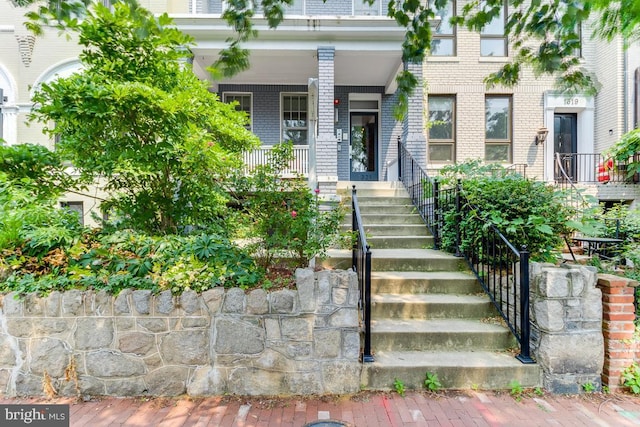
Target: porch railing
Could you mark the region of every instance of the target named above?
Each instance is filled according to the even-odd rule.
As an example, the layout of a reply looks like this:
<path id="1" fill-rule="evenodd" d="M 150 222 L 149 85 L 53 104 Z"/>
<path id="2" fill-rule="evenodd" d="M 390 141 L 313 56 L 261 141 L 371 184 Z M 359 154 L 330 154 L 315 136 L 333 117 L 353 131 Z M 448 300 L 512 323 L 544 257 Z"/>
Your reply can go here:
<path id="1" fill-rule="evenodd" d="M 434 237 L 435 247 L 451 251 L 465 259 L 494 305 L 519 343 L 520 351 L 517 359 L 524 363 L 534 363 L 530 354 L 529 283 L 529 254 L 525 248 L 517 250 L 495 226 L 486 223 L 479 215 L 477 209 L 471 207 L 465 198 L 460 180 L 453 188 L 441 189 L 437 179 L 432 179 L 415 160 L 401 141 L 398 141 L 399 165 L 398 176 L 408 191 L 413 202 Z M 447 232 L 448 240 L 443 239 L 442 232 L 447 227 L 454 227 L 454 233 Z M 464 221 L 475 225 L 464 228 L 460 227 L 461 222 L 473 216 L 474 221 Z M 444 214 L 455 216 L 455 221 L 444 221 Z"/>
<path id="2" fill-rule="evenodd" d="M 370 247 L 367 242 L 358 202 L 356 189 L 353 185 L 352 194 L 352 231 L 357 238 L 354 241 L 352 249 L 352 266 L 358 277 L 359 291 L 359 305 L 360 315 L 364 336 L 364 342 L 362 356 L 362 362 L 374 362 L 371 350 L 371 252 Z"/>
<path id="3" fill-rule="evenodd" d="M 309 168 L 309 146 L 305 145 L 293 145 L 293 159 L 290 163 L 288 169 L 283 171 L 283 176 L 308 176 Z M 247 172 L 252 170 L 257 166 L 269 163 L 270 153 L 272 146 L 262 146 L 250 152 L 245 152 L 243 156 L 245 164 L 245 168 Z"/>
<path id="4" fill-rule="evenodd" d="M 370 4 L 361 0 L 352 0 L 349 2 L 341 2 L 333 4 L 330 7 L 321 0 L 293 0 L 292 4 L 285 7 L 284 12 L 285 16 L 290 15 L 301 16 L 299 15 L 329 16 L 333 15 L 348 16 L 381 16 L 386 17 L 389 0 L 373 0 Z M 196 14 L 220 14 L 224 11 L 225 5 L 224 0 L 185 0 L 184 7 L 188 8 L 189 13 Z M 261 13 L 259 7 L 257 12 Z"/>
<path id="5" fill-rule="evenodd" d="M 561 187 L 570 183 L 580 184 L 633 183 L 637 183 L 639 180 L 637 175 L 629 177 L 627 173 L 627 167 L 631 161 L 615 161 L 600 154 L 590 153 L 556 153 L 554 164 L 554 178 L 557 184 Z M 640 154 L 636 154 L 631 160 L 636 160 L 640 159 Z"/>

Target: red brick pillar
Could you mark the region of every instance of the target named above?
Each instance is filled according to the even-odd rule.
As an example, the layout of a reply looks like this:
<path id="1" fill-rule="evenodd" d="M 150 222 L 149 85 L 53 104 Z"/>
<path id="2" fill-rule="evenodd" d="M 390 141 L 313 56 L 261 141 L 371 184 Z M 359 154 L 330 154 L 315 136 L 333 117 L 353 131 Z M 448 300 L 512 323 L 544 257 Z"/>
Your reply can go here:
<path id="1" fill-rule="evenodd" d="M 612 393 L 622 389 L 621 380 L 621 374 L 623 370 L 634 362 L 636 352 L 639 348 L 638 344 L 633 340 L 635 329 L 635 316 L 634 297 L 635 287 L 638 286 L 638 282 L 621 277 L 607 274 L 599 274 L 597 286 L 602 290 L 603 320 L 603 329 L 605 352 L 605 357 L 602 378 L 602 385 L 607 386 Z"/>

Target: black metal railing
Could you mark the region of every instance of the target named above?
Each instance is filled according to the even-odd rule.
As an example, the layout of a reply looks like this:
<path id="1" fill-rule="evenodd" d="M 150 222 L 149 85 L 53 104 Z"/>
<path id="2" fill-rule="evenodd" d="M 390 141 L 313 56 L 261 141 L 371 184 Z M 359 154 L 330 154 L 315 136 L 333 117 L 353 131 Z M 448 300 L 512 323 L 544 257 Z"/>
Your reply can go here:
<path id="1" fill-rule="evenodd" d="M 398 143 L 399 163 L 399 177 L 434 238 L 434 247 L 448 250 L 465 259 L 494 305 L 519 343 L 520 352 L 517 358 L 523 363 L 533 363 L 530 353 L 529 272 L 529 254 L 525 248 L 517 250 L 496 227 L 485 222 L 480 215 L 477 208 L 471 206 L 465 198 L 460 180 L 453 188 L 441 188 L 437 179 L 432 179 L 416 161 L 399 139 Z M 467 224 L 474 225 L 464 229 L 460 225 L 463 220 Z M 468 221 L 471 216 L 475 221 Z M 442 236 L 446 230 L 446 238 Z"/>
<path id="2" fill-rule="evenodd" d="M 565 186 L 569 182 L 576 184 L 595 184 L 618 183 L 636 183 L 640 181 L 637 173 L 631 176 L 627 172 L 627 167 L 631 161 L 639 161 L 640 155 L 637 154 L 627 161 L 616 161 L 601 154 L 589 153 L 556 153 L 554 165 L 554 179 L 559 186 Z"/>
<path id="3" fill-rule="evenodd" d="M 359 306 L 360 316 L 364 337 L 364 343 L 362 353 L 362 362 L 374 362 L 371 350 L 371 252 L 370 247 L 367 242 L 357 197 L 357 192 L 355 186 L 353 186 L 352 193 L 352 231 L 357 238 L 354 240 L 352 248 L 352 266 L 358 277 L 359 291 Z"/>
<path id="4" fill-rule="evenodd" d="M 529 253 L 524 246 L 519 250 L 492 224 L 487 222 L 481 215 L 479 209 L 471 204 L 465 198 L 461 183 L 459 180 L 455 193 L 456 236 L 455 253 L 464 257 L 494 305 L 519 343 L 520 349 L 517 359 L 524 363 L 533 363 L 530 352 L 529 267 Z M 463 220 L 466 227 L 459 227 Z"/>

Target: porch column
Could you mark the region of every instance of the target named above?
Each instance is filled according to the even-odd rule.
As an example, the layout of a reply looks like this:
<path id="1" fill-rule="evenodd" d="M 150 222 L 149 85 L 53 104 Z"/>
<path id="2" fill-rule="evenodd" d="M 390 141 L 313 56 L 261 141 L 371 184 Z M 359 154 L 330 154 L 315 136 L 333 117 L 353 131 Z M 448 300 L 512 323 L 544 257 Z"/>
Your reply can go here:
<path id="1" fill-rule="evenodd" d="M 424 132 L 425 127 L 424 118 L 424 96 L 422 88 L 423 78 L 423 63 L 405 63 L 405 69 L 412 72 L 414 76 L 418 79 L 418 84 L 413 94 L 410 95 L 408 101 L 408 109 L 406 117 L 403 124 L 403 139 L 408 150 L 419 164 L 426 168 L 426 151 L 427 143 Z"/>
<path id="2" fill-rule="evenodd" d="M 316 145 L 317 179 L 322 195 L 334 195 L 336 191 L 336 185 L 338 180 L 337 165 L 337 139 L 335 135 L 334 108 L 334 66 L 335 48 L 331 46 L 322 46 L 317 48 L 318 62 L 318 133 Z"/>

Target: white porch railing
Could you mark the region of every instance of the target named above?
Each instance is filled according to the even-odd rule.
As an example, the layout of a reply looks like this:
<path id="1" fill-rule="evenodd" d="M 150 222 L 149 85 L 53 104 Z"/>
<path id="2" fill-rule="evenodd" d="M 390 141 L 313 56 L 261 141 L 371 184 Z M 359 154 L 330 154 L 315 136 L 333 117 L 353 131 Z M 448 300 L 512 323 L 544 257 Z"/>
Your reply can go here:
<path id="1" fill-rule="evenodd" d="M 288 169 L 282 171 L 282 176 L 290 176 L 301 175 L 307 177 L 309 170 L 309 145 L 293 145 L 293 154 L 294 158 L 290 163 Z M 266 164 L 269 160 L 269 156 L 272 146 L 263 146 L 252 151 L 244 153 L 245 170 L 249 171 L 253 170 L 256 166 Z"/>
<path id="2" fill-rule="evenodd" d="M 284 12 L 285 16 L 328 16 L 334 14 L 342 16 L 379 16 L 386 17 L 388 3 L 392 0 L 373 0 L 372 4 L 365 3 L 361 0 L 352 0 L 332 6 L 340 9 L 334 11 L 331 6 L 325 6 L 323 2 L 319 0 L 293 0 L 292 4 L 284 8 Z M 189 13 L 196 14 L 220 14 L 225 10 L 226 5 L 224 0 L 182 0 L 187 2 Z M 259 6 L 256 11 L 259 15 L 262 12 Z M 179 2 L 180 0 L 173 0 Z"/>

